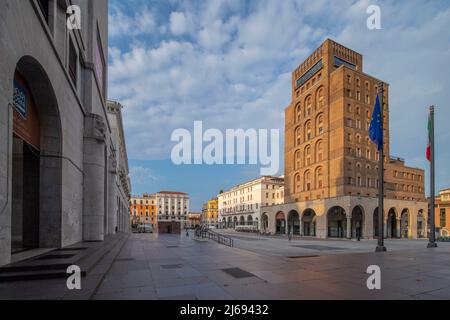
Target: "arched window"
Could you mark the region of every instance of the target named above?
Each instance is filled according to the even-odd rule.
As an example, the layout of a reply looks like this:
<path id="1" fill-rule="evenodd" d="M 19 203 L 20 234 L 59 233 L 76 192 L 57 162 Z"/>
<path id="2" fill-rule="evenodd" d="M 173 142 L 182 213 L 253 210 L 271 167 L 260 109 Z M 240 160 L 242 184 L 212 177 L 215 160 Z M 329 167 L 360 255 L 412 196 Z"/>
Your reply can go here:
<path id="1" fill-rule="evenodd" d="M 300 182 L 301 184 L 300 174 L 297 173 L 294 177 L 294 192 L 297 193 L 301 191 L 301 186 Z"/>
<path id="2" fill-rule="evenodd" d="M 312 139 L 312 128 L 311 121 L 307 121 L 305 125 L 305 141 L 307 141 Z"/>
<path id="3" fill-rule="evenodd" d="M 357 175 L 357 186 L 361 186 L 362 184 L 361 176 L 359 175 Z"/>
<path id="4" fill-rule="evenodd" d="M 319 114 L 316 119 L 316 128 L 317 132 L 316 134 L 317 136 L 322 134 L 323 132 L 323 114 Z"/>
<path id="5" fill-rule="evenodd" d="M 297 128 L 295 132 L 296 141 L 296 145 L 299 146 L 301 143 L 301 131 L 302 131 L 300 126 L 298 127 Z"/>
<path id="6" fill-rule="evenodd" d="M 304 151 L 305 159 L 305 166 L 309 166 L 311 163 L 311 146 L 309 145 L 305 147 L 305 153 Z"/>
<path id="7" fill-rule="evenodd" d="M 320 109 L 319 108 L 324 106 L 325 102 L 324 101 L 324 88 L 322 87 L 318 89 L 316 95 L 316 109 Z"/>
<path id="8" fill-rule="evenodd" d="M 323 161 L 323 145 L 322 140 L 318 140 L 316 144 L 316 161 L 319 162 Z"/>
<path id="9" fill-rule="evenodd" d="M 312 97 L 310 96 L 309 95 L 306 99 L 305 106 L 306 104 L 306 116 L 310 116 L 312 113 Z"/>
<path id="10" fill-rule="evenodd" d="M 301 154 L 300 150 L 297 150 L 295 153 L 294 162 L 294 166 L 295 170 L 298 170 L 301 166 Z"/>
<path id="11" fill-rule="evenodd" d="M 311 174 L 309 170 L 304 173 L 304 191 L 310 191 L 311 189 Z"/>
<path id="12" fill-rule="evenodd" d="M 315 177 L 316 189 L 319 189 L 323 187 L 323 172 L 322 167 L 317 167 Z"/>
<path id="13" fill-rule="evenodd" d="M 357 134 L 356 137 L 356 141 L 357 143 L 361 143 L 361 138 L 360 134 Z"/>
<path id="14" fill-rule="evenodd" d="M 298 123 L 301 119 L 302 111 L 301 105 L 299 102 L 296 107 L 296 117 Z"/>
<path id="15" fill-rule="evenodd" d="M 370 188 L 372 187 L 371 182 L 371 177 L 369 176 L 367 176 L 367 187 Z"/>

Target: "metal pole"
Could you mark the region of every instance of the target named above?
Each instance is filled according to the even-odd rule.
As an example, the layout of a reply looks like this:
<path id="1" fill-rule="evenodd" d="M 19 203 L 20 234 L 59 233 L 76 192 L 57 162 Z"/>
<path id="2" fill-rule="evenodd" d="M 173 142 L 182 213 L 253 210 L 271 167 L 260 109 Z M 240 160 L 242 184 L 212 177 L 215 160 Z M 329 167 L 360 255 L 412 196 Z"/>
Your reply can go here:
<path id="1" fill-rule="evenodd" d="M 381 81 L 379 84 L 379 91 L 380 109 L 381 121 L 382 141 L 382 145 L 380 150 L 379 148 L 379 194 L 378 217 L 378 244 L 376 248 L 376 252 L 385 252 L 386 248 L 384 245 L 384 119 L 383 115 L 384 111 L 384 107 L 383 103 L 384 97 L 384 85 Z"/>
<path id="2" fill-rule="evenodd" d="M 430 106 L 430 118 L 431 126 L 430 131 L 431 129 L 430 136 L 430 203 L 429 207 L 430 227 L 430 233 L 429 242 L 427 246 L 429 248 L 434 248 L 438 246 L 435 240 L 435 159 L 434 136 L 434 106 Z"/>

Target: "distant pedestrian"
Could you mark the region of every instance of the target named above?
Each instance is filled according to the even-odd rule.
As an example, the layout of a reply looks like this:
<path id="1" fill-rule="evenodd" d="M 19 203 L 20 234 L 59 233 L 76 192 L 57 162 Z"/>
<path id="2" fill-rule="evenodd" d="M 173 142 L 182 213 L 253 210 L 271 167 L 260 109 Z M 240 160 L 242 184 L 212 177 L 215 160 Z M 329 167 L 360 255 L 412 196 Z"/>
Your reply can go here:
<path id="1" fill-rule="evenodd" d="M 186 237 L 189 237 L 189 231 L 190 230 L 186 229 Z"/>
<path id="2" fill-rule="evenodd" d="M 292 239 L 292 232 L 289 232 L 288 235 L 288 237 L 289 243 Z"/>

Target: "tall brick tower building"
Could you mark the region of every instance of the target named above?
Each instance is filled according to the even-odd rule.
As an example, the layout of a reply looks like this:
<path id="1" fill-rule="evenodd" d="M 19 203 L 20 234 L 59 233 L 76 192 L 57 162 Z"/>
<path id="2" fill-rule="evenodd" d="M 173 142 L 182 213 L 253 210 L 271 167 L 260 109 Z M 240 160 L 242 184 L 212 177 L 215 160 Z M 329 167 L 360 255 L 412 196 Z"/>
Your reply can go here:
<path id="1" fill-rule="evenodd" d="M 363 72 L 363 56 L 356 52 L 328 39 L 292 72 L 292 101 L 285 111 L 285 206 L 274 214 L 274 231 L 284 230 L 305 235 L 315 235 L 321 237 L 354 237 L 358 235 L 365 237 L 373 237 L 377 214 L 378 174 L 379 155 L 375 144 L 369 140 L 368 131 L 380 80 Z M 384 117 L 385 190 L 386 200 L 386 236 L 397 237 L 417 237 L 424 233 L 426 204 L 424 193 L 423 169 L 406 167 L 402 159 L 390 156 L 389 139 L 389 85 L 383 82 L 385 88 L 383 101 Z M 268 209 L 268 215 L 274 209 Z M 285 223 L 289 228 L 282 228 Z M 422 230 L 418 235 L 417 228 Z"/>

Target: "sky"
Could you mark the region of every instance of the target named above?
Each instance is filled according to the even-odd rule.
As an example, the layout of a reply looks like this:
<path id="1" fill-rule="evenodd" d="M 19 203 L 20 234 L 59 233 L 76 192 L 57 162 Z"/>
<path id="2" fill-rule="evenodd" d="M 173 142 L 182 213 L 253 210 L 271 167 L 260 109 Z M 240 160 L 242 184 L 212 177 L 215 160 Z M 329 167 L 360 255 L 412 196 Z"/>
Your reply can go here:
<path id="1" fill-rule="evenodd" d="M 391 155 L 406 159 L 406 165 L 426 169 L 426 189 L 428 194 L 428 163 L 425 157 L 428 106 L 436 105 L 436 190 L 450 187 L 449 163 L 450 159 L 450 1 L 384 1 L 352 0 L 329 1 L 271 0 L 210 0 L 206 1 L 160 0 L 109 0 L 109 98 L 120 101 L 124 106 L 124 122 L 133 194 L 151 193 L 164 190 L 189 192 L 192 211 L 200 211 L 202 203 L 226 189 L 259 176 L 261 168 L 257 165 L 174 165 L 170 158 L 172 149 L 177 143 L 170 140 L 173 130 L 184 128 L 193 131 L 193 121 L 202 121 L 204 129 L 216 128 L 224 132 L 228 129 L 280 129 L 280 175 L 283 174 L 284 110 L 291 102 L 291 72 L 326 39 L 330 38 L 364 55 L 364 72 L 390 83 L 390 137 Z M 374 4 L 381 8 L 381 30 L 369 30 L 366 25 L 368 7 Z"/>

